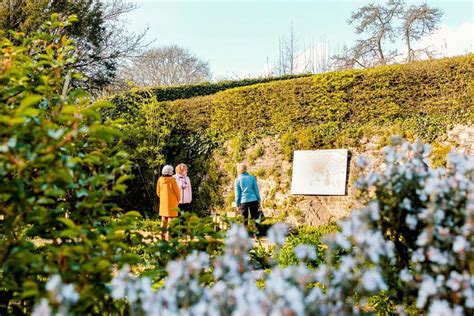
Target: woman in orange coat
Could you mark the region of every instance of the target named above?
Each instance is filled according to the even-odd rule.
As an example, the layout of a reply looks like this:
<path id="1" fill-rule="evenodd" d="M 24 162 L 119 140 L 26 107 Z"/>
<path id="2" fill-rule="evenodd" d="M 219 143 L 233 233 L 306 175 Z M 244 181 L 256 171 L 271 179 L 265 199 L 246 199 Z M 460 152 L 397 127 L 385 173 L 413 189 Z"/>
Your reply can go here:
<path id="1" fill-rule="evenodd" d="M 162 225 L 161 223 L 162 231 L 162 239 L 170 240 L 169 230 L 167 230 L 169 219 L 173 218 L 178 216 L 178 205 L 181 197 L 180 195 L 180 191 L 175 179 L 173 177 L 173 167 L 169 165 L 165 165 L 162 170 L 162 175 L 159 179 L 157 185 L 157 195 L 160 199 L 159 214 L 162 218 Z"/>

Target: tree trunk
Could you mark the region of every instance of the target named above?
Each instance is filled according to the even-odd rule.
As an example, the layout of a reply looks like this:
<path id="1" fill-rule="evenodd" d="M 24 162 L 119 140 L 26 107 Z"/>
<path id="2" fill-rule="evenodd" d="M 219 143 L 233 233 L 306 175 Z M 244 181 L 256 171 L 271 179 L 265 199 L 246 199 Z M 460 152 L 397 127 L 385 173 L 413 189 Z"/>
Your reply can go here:
<path id="1" fill-rule="evenodd" d="M 405 39 L 407 47 L 407 61 L 408 63 L 412 61 L 412 49 L 411 49 L 409 33 L 408 28 L 405 32 Z"/>
<path id="2" fill-rule="evenodd" d="M 378 51 L 380 64 L 385 65 L 386 63 L 384 55 L 382 49 L 382 43 L 381 45 L 382 39 L 385 31 L 383 28 L 379 33 L 377 37 L 377 49 Z"/>

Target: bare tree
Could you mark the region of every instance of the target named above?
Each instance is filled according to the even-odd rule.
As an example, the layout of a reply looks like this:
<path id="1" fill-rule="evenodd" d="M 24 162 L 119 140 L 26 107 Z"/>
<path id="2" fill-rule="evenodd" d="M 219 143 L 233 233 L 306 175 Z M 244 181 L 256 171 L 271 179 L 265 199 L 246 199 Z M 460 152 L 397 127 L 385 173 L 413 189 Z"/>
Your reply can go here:
<path id="1" fill-rule="evenodd" d="M 422 38 L 423 36 L 431 34 L 437 27 L 443 14 L 441 10 L 437 8 L 432 8 L 425 3 L 419 6 L 411 6 L 403 13 L 401 30 L 403 33 L 407 50 L 407 62 L 414 61 L 416 52 L 412 46 L 412 41 L 416 41 Z M 429 56 L 433 53 L 426 48 L 420 50 Z"/>
<path id="2" fill-rule="evenodd" d="M 279 52 L 278 59 L 273 68 L 273 73 L 277 75 L 294 74 L 297 72 L 298 66 L 298 52 L 301 52 L 301 45 L 299 40 L 296 35 L 293 27 L 293 23 L 291 23 L 290 28 L 287 34 L 280 36 L 279 41 Z"/>
<path id="3" fill-rule="evenodd" d="M 140 56 L 134 59 L 130 66 L 126 67 L 121 71 L 120 76 L 122 80 L 131 82 L 133 84 L 141 87 L 159 85 L 169 85 L 192 84 L 211 80 L 211 73 L 209 63 L 198 58 L 190 50 L 174 45 L 150 49 Z"/>
<path id="4" fill-rule="evenodd" d="M 304 59 L 305 68 L 304 66 L 304 72 L 317 73 L 322 73 L 327 72 L 330 68 L 330 47 L 329 43 L 326 39 L 322 39 L 316 43 L 314 41 L 310 44 L 308 49 L 305 50 Z"/>
<path id="5" fill-rule="evenodd" d="M 383 44 L 384 40 L 388 40 L 393 41 L 396 36 L 396 29 L 393 24 L 395 19 L 402 13 L 403 7 L 403 1 L 399 0 L 389 0 L 386 5 L 379 5 L 371 4 L 361 7 L 358 11 L 353 13 L 348 24 L 356 23 L 356 34 L 368 33 L 369 37 L 364 40 L 359 40 L 355 48 L 357 55 L 353 55 L 356 60 L 375 60 L 377 64 L 385 65 L 394 57 L 393 54 L 386 54 L 383 49 Z"/>
<path id="6" fill-rule="evenodd" d="M 338 54 L 332 57 L 333 65 L 336 69 L 365 68 L 379 65 L 383 65 L 395 62 L 395 58 L 400 55 L 396 50 L 392 51 L 386 50 L 384 43 L 388 40 L 393 42 L 397 39 L 404 39 L 407 50 L 406 60 L 409 62 L 415 59 L 417 53 L 424 53 L 429 58 L 434 58 L 435 52 L 429 47 L 425 47 L 417 50 L 413 50 L 412 43 L 433 32 L 439 23 L 442 15 L 442 11 L 436 8 L 429 7 L 426 3 L 419 6 L 412 6 L 406 8 L 402 0 L 389 0 L 386 4 L 382 5 L 371 4 L 361 7 L 358 11 L 354 12 L 348 22 L 350 24 L 356 24 L 356 34 L 369 34 L 367 38 L 357 40 L 356 44 L 351 48 L 346 47 Z"/>

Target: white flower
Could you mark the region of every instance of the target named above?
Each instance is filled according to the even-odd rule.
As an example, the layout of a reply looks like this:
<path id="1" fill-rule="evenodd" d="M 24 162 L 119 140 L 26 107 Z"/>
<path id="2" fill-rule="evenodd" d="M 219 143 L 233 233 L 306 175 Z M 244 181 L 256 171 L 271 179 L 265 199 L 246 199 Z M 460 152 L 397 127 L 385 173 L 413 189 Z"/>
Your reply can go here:
<path id="1" fill-rule="evenodd" d="M 72 284 L 67 284 L 62 287 L 62 291 L 61 296 L 62 294 L 63 299 L 73 304 L 77 302 L 79 299 L 79 294 L 75 289 L 74 285 Z"/>
<path id="2" fill-rule="evenodd" d="M 61 276 L 56 274 L 51 277 L 46 284 L 46 290 L 50 292 L 57 292 L 59 291 L 62 284 L 62 281 Z"/>
<path id="3" fill-rule="evenodd" d="M 113 299 L 120 299 L 125 298 L 125 291 L 129 277 L 128 275 L 130 270 L 128 265 L 124 265 L 122 268 L 112 280 L 111 283 L 112 292 L 111 294 Z"/>
<path id="4" fill-rule="evenodd" d="M 419 288 L 418 292 L 418 296 L 416 302 L 416 307 L 420 309 L 424 307 L 426 304 L 428 298 L 433 295 L 436 294 L 437 289 L 435 281 L 430 277 L 429 276 L 424 278 Z"/>
<path id="5" fill-rule="evenodd" d="M 315 260 L 317 256 L 316 251 L 314 246 L 306 245 L 297 245 L 299 246 L 295 247 L 294 252 L 296 256 L 298 259 L 303 261 L 308 260 Z"/>
<path id="6" fill-rule="evenodd" d="M 418 220 L 416 216 L 410 214 L 406 216 L 406 222 L 408 226 L 411 230 L 414 230 L 416 227 L 418 223 Z"/>
<path id="7" fill-rule="evenodd" d="M 379 271 L 378 271 L 374 269 L 370 269 L 366 271 L 365 271 L 363 275 L 362 276 L 362 284 L 366 290 L 370 292 L 378 290 L 386 290 L 387 286 L 382 277 Z"/>
<path id="8" fill-rule="evenodd" d="M 366 209 L 368 210 L 371 220 L 376 221 L 380 219 L 380 209 L 379 204 L 377 201 L 373 201 L 369 203 Z"/>
<path id="9" fill-rule="evenodd" d="M 461 287 L 461 286 L 463 279 L 462 275 L 460 274 L 456 271 L 451 271 L 450 274 L 449 278 L 446 284 L 446 285 L 454 291 L 458 291 Z"/>
<path id="10" fill-rule="evenodd" d="M 360 168 L 366 168 L 369 164 L 369 163 L 366 157 L 362 156 L 359 156 L 356 161 L 356 165 Z"/>
<path id="11" fill-rule="evenodd" d="M 468 246 L 468 244 L 465 239 L 461 236 L 457 236 L 453 244 L 453 251 L 457 253 L 463 253 Z"/>
<path id="12" fill-rule="evenodd" d="M 463 292 L 463 296 L 465 297 L 465 304 L 467 308 L 473 309 L 474 307 L 474 277 L 471 277 L 471 284 L 468 286 L 466 288 Z"/>
<path id="13" fill-rule="evenodd" d="M 413 277 L 409 270 L 406 268 L 404 268 L 400 273 L 400 279 L 403 281 L 408 283 L 409 282 L 413 281 Z"/>
<path id="14" fill-rule="evenodd" d="M 350 249 L 351 247 L 351 243 L 348 241 L 347 237 L 340 233 L 336 233 L 334 236 L 335 240 L 334 240 L 337 245 L 344 249 Z"/>
<path id="15" fill-rule="evenodd" d="M 52 311 L 48 303 L 47 299 L 43 298 L 40 300 L 40 304 L 37 305 L 36 304 L 32 313 L 32 316 L 48 316 L 52 315 Z"/>
<path id="16" fill-rule="evenodd" d="M 411 261 L 416 262 L 423 262 L 425 261 L 425 257 L 423 249 L 420 248 L 413 252 L 411 257 Z"/>
<path id="17" fill-rule="evenodd" d="M 412 210 L 412 207 L 411 200 L 407 198 L 404 198 L 402 202 L 401 207 L 407 210 Z"/>
<path id="18" fill-rule="evenodd" d="M 418 237 L 416 241 L 416 245 L 420 246 L 424 246 L 428 243 L 429 239 L 429 235 L 427 231 L 425 229 Z"/>
<path id="19" fill-rule="evenodd" d="M 427 252 L 427 256 L 430 261 L 436 263 L 437 263 L 440 265 L 446 265 L 448 262 L 448 258 L 446 254 L 438 249 L 438 248 L 433 247 L 429 247 Z"/>
<path id="20" fill-rule="evenodd" d="M 268 236 L 268 242 L 279 246 L 283 245 L 285 241 L 288 229 L 288 225 L 283 223 L 278 222 L 269 229 L 267 236 Z"/>
<path id="21" fill-rule="evenodd" d="M 356 262 L 353 256 L 349 255 L 342 257 L 339 269 L 343 274 L 349 274 L 354 268 L 356 264 Z"/>
<path id="22" fill-rule="evenodd" d="M 431 304 L 428 312 L 428 316 L 442 316 L 455 315 L 453 310 L 450 307 L 448 302 L 444 300 L 434 300 Z"/>

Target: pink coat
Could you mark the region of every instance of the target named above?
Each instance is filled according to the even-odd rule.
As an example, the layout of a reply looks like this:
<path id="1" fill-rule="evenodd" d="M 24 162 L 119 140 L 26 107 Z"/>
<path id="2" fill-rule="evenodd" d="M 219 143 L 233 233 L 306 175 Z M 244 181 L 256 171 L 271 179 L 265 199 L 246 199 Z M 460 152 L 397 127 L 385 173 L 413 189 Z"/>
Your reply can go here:
<path id="1" fill-rule="evenodd" d="M 179 202 L 181 204 L 191 203 L 192 199 L 192 191 L 191 184 L 190 180 L 188 176 L 182 176 L 178 174 L 176 174 L 172 177 L 174 177 L 178 185 L 181 194 L 181 198 Z"/>

